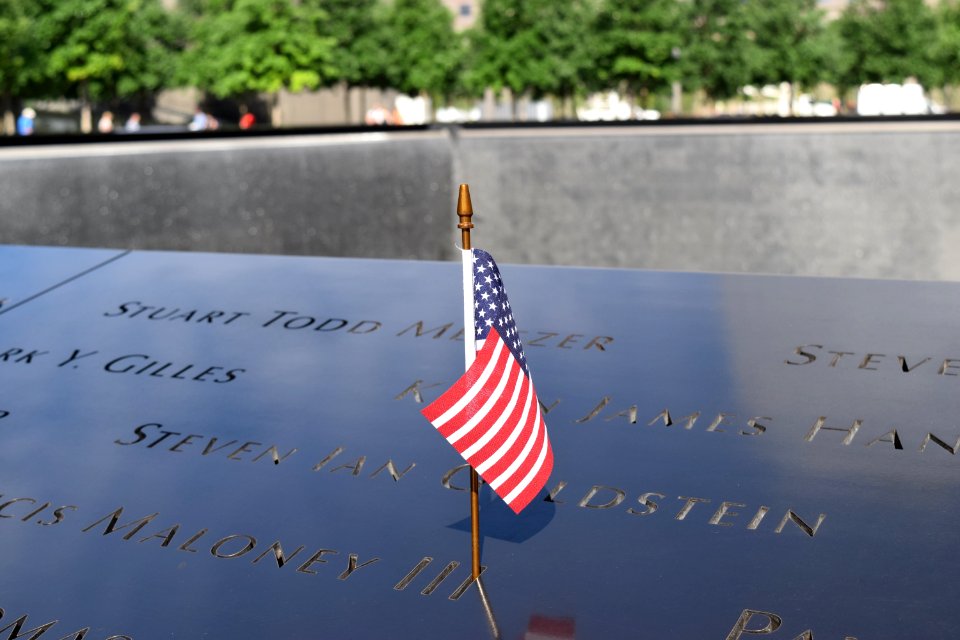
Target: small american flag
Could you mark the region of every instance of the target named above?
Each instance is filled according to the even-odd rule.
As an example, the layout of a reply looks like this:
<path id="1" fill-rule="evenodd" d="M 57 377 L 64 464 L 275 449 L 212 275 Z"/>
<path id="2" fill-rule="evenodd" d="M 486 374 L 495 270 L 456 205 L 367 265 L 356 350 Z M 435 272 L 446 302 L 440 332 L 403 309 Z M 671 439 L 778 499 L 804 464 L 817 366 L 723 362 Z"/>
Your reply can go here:
<path id="1" fill-rule="evenodd" d="M 458 381 L 421 412 L 505 502 L 517 514 L 530 503 L 545 485 L 553 467 L 553 455 L 537 397 L 529 374 L 522 346 L 496 263 L 488 253 L 474 248 L 464 260 L 472 260 L 472 276 L 469 280 L 472 293 L 477 357 Z"/>

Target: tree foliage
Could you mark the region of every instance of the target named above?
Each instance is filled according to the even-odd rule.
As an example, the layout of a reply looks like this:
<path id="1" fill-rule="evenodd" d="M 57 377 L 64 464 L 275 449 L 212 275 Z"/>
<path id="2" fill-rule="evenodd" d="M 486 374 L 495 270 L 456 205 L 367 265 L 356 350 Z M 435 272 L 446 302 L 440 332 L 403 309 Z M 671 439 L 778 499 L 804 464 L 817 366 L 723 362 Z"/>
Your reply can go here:
<path id="1" fill-rule="evenodd" d="M 628 95 L 635 96 L 664 89 L 680 78 L 679 59 L 683 42 L 683 8 L 674 0 L 604 0 L 599 9 L 594 26 L 596 78 L 600 86 L 625 90 Z"/>
<path id="2" fill-rule="evenodd" d="M 438 0 L 394 0 L 385 13 L 381 43 L 387 53 L 385 75 L 392 87 L 405 94 L 414 95 L 425 93 L 435 96 L 449 95 L 457 82 L 457 75 L 463 56 L 461 37 L 453 31 L 453 14 Z"/>
<path id="3" fill-rule="evenodd" d="M 176 83 L 197 87 L 220 98 L 318 88 L 342 81 L 349 87 L 393 88 L 405 93 L 447 96 L 459 92 L 474 96 L 509 88 L 514 95 L 570 97 L 588 90 L 619 90 L 635 98 L 657 93 L 679 78 L 687 90 L 702 89 L 712 100 L 735 96 L 743 86 L 787 82 L 809 88 L 827 80 L 842 90 L 867 82 L 899 82 L 913 76 L 926 86 L 960 85 L 960 0 L 942 0 L 933 7 L 924 0 L 853 0 L 838 19 L 828 23 L 815 0 L 484 0 L 478 26 L 464 37 L 453 31 L 453 17 L 439 0 L 179 0 L 175 11 L 163 8 L 162 0 L 0 0 L 0 100 L 79 96 L 97 101 L 148 96 Z"/>
<path id="4" fill-rule="evenodd" d="M 750 41 L 749 56 L 752 84 L 762 85 L 788 82 L 808 86 L 813 85 L 824 78 L 824 70 L 831 65 L 834 42 L 830 41 L 825 34 L 824 13 L 817 8 L 816 0 L 751 0 L 744 5 L 746 24 Z"/>
<path id="5" fill-rule="evenodd" d="M 837 83 L 843 87 L 852 87 L 869 82 L 901 82 L 909 77 L 916 77 L 922 84 L 935 85 L 940 82 L 941 74 L 934 63 L 933 46 L 936 41 L 936 23 L 932 9 L 922 0 L 853 0 L 837 21 L 836 27 L 844 43 L 844 47 L 837 75 Z"/>
<path id="6" fill-rule="evenodd" d="M 687 40 L 682 53 L 686 73 L 684 83 L 686 87 L 702 89 L 711 99 L 724 99 L 737 95 L 741 88 L 749 83 L 752 77 L 750 59 L 754 46 L 748 37 L 747 14 L 743 0 L 692 0 L 686 5 L 688 31 Z"/>
<path id="7" fill-rule="evenodd" d="M 584 82 L 585 75 L 592 66 L 589 31 L 592 20 L 592 5 L 584 0 L 487 0 L 483 6 L 480 28 L 471 37 L 475 50 L 468 84 L 474 88 L 491 87 L 497 92 L 507 86 L 516 96 L 528 93 L 538 97 L 547 94 L 570 97 Z"/>
<path id="8" fill-rule="evenodd" d="M 947 86 L 960 84 L 960 0 L 942 0 L 936 11 L 937 31 L 937 36 L 931 51 L 934 64 L 940 71 L 940 80 L 942 84 Z"/>
<path id="9" fill-rule="evenodd" d="M 336 77 L 350 87 L 387 87 L 386 68 L 390 50 L 389 39 L 385 33 L 384 6 L 377 0 L 322 0 L 320 5 L 328 17 L 323 33 L 337 42 L 333 50 L 332 64 L 336 71 Z"/>
<path id="10" fill-rule="evenodd" d="M 0 93 L 4 96 L 36 96 L 43 94 L 46 77 L 46 33 L 38 33 L 36 26 L 43 12 L 43 8 L 40 2 L 27 0 L 0 0 L 0 58 L 3 62 L 0 66 Z"/>
<path id="11" fill-rule="evenodd" d="M 96 100 L 103 100 L 157 90 L 167 85 L 172 77 L 176 50 L 182 38 L 170 13 L 162 7 L 159 0 L 59 0 L 50 2 L 49 8 L 37 22 L 37 28 L 50 39 L 51 47 L 48 54 L 46 71 L 51 82 L 60 87 L 62 92 Z"/>
<path id="12" fill-rule="evenodd" d="M 197 15 L 191 35 L 192 44 L 183 55 L 182 78 L 185 82 L 221 97 L 239 96 L 253 92 L 275 93 L 284 87 L 294 92 L 320 87 L 336 80 L 337 71 L 334 65 L 335 38 L 326 34 L 328 15 L 315 0 L 302 0 L 296 4 L 289 0 L 201 0 L 189 8 Z"/>

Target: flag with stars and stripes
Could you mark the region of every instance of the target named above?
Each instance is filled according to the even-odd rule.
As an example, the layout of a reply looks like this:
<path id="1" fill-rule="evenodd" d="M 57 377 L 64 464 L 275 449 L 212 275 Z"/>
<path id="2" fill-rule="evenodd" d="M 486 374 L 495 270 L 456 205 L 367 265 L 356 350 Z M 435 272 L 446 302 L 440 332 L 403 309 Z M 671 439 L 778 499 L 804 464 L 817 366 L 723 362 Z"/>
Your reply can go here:
<path id="1" fill-rule="evenodd" d="M 517 513 L 533 500 L 546 483 L 553 466 L 553 455 L 512 312 L 496 263 L 488 253 L 478 249 L 464 251 L 464 277 L 465 303 L 473 306 L 473 327 L 466 327 L 468 367 L 463 376 L 438 398 L 422 410 L 423 414 L 506 503 Z M 470 345 L 469 335 L 475 336 L 475 346 Z"/>

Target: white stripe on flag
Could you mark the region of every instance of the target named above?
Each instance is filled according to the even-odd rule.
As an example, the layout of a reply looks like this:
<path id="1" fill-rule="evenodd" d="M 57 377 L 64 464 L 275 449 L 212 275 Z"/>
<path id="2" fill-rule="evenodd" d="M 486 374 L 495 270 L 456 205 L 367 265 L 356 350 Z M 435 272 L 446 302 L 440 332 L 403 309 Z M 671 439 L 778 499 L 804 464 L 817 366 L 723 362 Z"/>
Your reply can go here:
<path id="1" fill-rule="evenodd" d="M 510 362 L 514 360 L 508 349 L 506 355 L 506 364 L 502 367 L 498 367 L 496 372 L 499 377 L 496 388 L 488 396 L 482 407 L 459 429 L 446 438 L 452 445 L 473 430 L 487 415 L 495 406 L 499 400 L 509 380 Z M 485 390 L 489 392 L 489 388 L 484 388 L 482 381 L 478 381 L 471 389 L 470 393 L 476 395 L 474 388 L 478 391 Z M 504 347 L 502 341 L 498 341 L 494 352 L 500 352 Z M 487 369 L 483 371 L 486 375 Z"/>
<path id="2" fill-rule="evenodd" d="M 496 348 L 491 358 L 477 382 L 452 406 L 440 416 L 433 421 L 434 427 L 439 428 L 459 413 L 476 395 L 482 388 L 487 379 L 489 379 L 496 367 L 496 363 L 500 352 L 504 347 L 502 341 Z"/>
<path id="3" fill-rule="evenodd" d="M 540 453 L 534 466 L 521 483 L 509 494 L 504 499 L 509 505 L 527 488 L 539 472 L 546 458 L 547 452 L 549 448 L 549 440 L 545 437 Z"/>
<path id="4" fill-rule="evenodd" d="M 524 378 L 522 370 L 512 362 L 508 362 L 507 369 L 504 375 L 504 378 L 516 379 L 513 385 L 513 392 L 510 400 L 497 419 L 475 443 L 461 453 L 463 456 L 468 459 L 485 446 L 504 426 L 508 419 L 511 415 L 516 404 L 523 385 Z M 480 467 L 476 467 L 479 473 Z M 512 360 L 512 353 L 509 359 Z"/>
<path id="5" fill-rule="evenodd" d="M 496 490 L 513 475 L 528 458 L 543 424 L 540 418 L 539 404 L 536 409 L 534 421 L 534 429 L 520 454 L 514 460 L 508 468 L 500 476 L 490 483 L 491 488 Z M 508 503 L 511 501 L 505 499 Z"/>
<path id="6" fill-rule="evenodd" d="M 528 384 L 528 391 L 522 415 L 517 424 L 508 438 L 499 449 L 480 465 L 475 468 L 481 475 L 488 469 L 495 465 L 510 449 L 519 437 L 522 432 L 522 427 L 527 424 L 527 420 L 533 395 L 533 388 L 532 384 Z"/>

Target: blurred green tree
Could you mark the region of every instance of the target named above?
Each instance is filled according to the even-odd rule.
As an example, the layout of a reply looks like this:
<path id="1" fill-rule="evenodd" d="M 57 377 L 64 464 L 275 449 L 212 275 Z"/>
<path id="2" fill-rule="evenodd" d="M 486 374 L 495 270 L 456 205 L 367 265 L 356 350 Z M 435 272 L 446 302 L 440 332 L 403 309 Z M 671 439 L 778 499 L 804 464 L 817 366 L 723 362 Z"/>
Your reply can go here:
<path id="1" fill-rule="evenodd" d="M 347 121 L 352 121 L 350 97 L 350 88 L 385 88 L 389 86 L 386 70 L 390 46 L 385 31 L 385 5 L 378 0 L 321 0 L 320 6 L 329 16 L 324 32 L 336 41 L 332 61 L 337 77 L 345 87 L 344 104 Z"/>
<path id="2" fill-rule="evenodd" d="M 528 26 L 521 22 L 522 1 L 517 0 L 484 0 L 478 25 L 468 33 L 470 55 L 468 67 L 465 73 L 466 84 L 476 94 L 481 94 L 488 87 L 497 93 L 508 87 L 515 95 L 525 91 L 527 87 L 525 67 L 521 53 L 525 46 L 524 39 Z"/>
<path id="3" fill-rule="evenodd" d="M 828 70 L 834 65 L 835 43 L 826 33 L 824 13 L 818 9 L 816 0 L 751 0 L 744 5 L 748 34 L 753 45 L 749 50 L 752 84 L 760 85 L 790 83 L 791 92 L 790 101 L 792 110 L 793 91 L 796 86 L 811 87 L 828 79 Z"/>
<path id="4" fill-rule="evenodd" d="M 464 55 L 464 40 L 453 30 L 453 14 L 438 0 L 394 0 L 387 8 L 384 18 L 384 28 L 379 37 L 371 40 L 374 47 L 386 53 L 384 79 L 396 90 L 411 96 L 426 94 L 434 98 L 449 96 L 455 88 Z M 375 52 L 368 52 L 368 60 L 372 60 L 371 69 L 376 69 Z"/>
<path id="5" fill-rule="evenodd" d="M 183 54 L 180 75 L 182 82 L 208 92 L 220 98 L 244 96 L 255 93 L 270 93 L 273 121 L 276 126 L 282 120 L 278 108 L 278 93 L 282 88 L 294 92 L 326 86 L 337 80 L 338 72 L 333 58 L 337 42 L 329 33 L 328 16 L 318 0 L 195 0 L 185 9 L 194 16 L 191 43 Z"/>
<path id="6" fill-rule="evenodd" d="M 498 93 L 509 87 L 514 99 L 527 93 L 537 98 L 552 95 L 559 97 L 564 105 L 569 105 L 574 95 L 587 84 L 595 84 L 595 67 L 592 45 L 596 41 L 590 37 L 594 6 L 589 0 L 487 0 L 483 5 L 479 28 L 470 36 L 474 49 L 466 81 L 476 94 L 489 87 Z"/>
<path id="7" fill-rule="evenodd" d="M 43 97 L 45 92 L 46 45 L 47 39 L 34 28 L 37 20 L 42 14 L 43 7 L 38 0 L 0 0 L 0 61 L 0 108 L 3 112 L 3 128 L 6 133 L 12 134 L 14 130 L 13 99 Z"/>
<path id="8" fill-rule="evenodd" d="M 902 82 L 910 76 L 929 86 L 938 86 L 943 77 L 934 61 L 934 49 L 937 39 L 936 22 L 933 11 L 923 0 L 853 0 L 835 24 L 843 40 L 843 51 L 835 82 L 843 91 L 869 82 Z"/>
<path id="9" fill-rule="evenodd" d="M 47 76 L 61 95 L 78 96 L 82 101 L 81 130 L 88 133 L 91 129 L 90 100 L 104 101 L 156 92 L 171 83 L 175 66 L 175 58 L 182 43 L 182 32 L 171 14 L 162 7 L 159 0 L 47 0 L 45 10 L 36 22 L 37 30 L 49 39 L 50 47 L 47 59 Z"/>
<path id="10" fill-rule="evenodd" d="M 688 32 L 682 55 L 683 66 L 685 73 L 684 86 L 696 89 L 702 89 L 709 99 L 719 100 L 736 96 L 744 86 L 750 83 L 752 74 L 751 56 L 756 55 L 756 47 L 749 37 L 745 2 L 741 0 L 691 0 L 685 4 Z"/>
<path id="11" fill-rule="evenodd" d="M 637 97 L 646 108 L 648 95 L 665 89 L 681 77 L 679 66 L 684 27 L 682 8 L 675 0 L 604 0 L 598 11 L 594 27 L 596 74 L 602 88 L 616 89 L 625 93 L 632 106 Z"/>
<path id="12" fill-rule="evenodd" d="M 953 91 L 960 82 L 960 3 L 956 0 L 942 0 L 936 9 L 937 31 L 937 37 L 932 52 L 934 63 L 939 70 L 941 83 L 949 105 L 953 103 Z"/>

